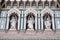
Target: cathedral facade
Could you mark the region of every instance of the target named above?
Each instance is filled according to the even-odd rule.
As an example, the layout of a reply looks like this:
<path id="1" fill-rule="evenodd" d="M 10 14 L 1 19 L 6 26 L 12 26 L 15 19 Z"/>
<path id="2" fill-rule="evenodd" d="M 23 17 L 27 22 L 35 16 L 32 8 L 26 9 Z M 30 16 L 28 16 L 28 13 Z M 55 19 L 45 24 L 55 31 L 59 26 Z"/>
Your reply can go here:
<path id="1" fill-rule="evenodd" d="M 1 0 L 0 3 L 0 40 L 60 40 L 60 1 L 58 0 Z"/>

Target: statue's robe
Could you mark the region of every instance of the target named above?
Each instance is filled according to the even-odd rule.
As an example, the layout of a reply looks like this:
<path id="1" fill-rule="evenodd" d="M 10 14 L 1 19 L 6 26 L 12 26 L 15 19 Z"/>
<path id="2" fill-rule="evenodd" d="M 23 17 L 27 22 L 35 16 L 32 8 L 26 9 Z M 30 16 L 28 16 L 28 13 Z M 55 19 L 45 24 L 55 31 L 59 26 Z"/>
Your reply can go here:
<path id="1" fill-rule="evenodd" d="M 33 26 L 34 22 L 34 21 L 35 20 L 31 19 L 27 21 L 28 25 L 28 30 L 34 30 Z"/>
<path id="2" fill-rule="evenodd" d="M 46 29 L 50 29 L 51 27 L 51 21 L 49 20 L 47 20 L 44 22 L 45 26 Z"/>
<path id="3" fill-rule="evenodd" d="M 11 24 L 11 28 L 9 29 L 14 30 L 16 29 L 16 23 L 17 23 L 16 19 L 12 18 L 14 19 L 11 19 L 10 24 Z"/>

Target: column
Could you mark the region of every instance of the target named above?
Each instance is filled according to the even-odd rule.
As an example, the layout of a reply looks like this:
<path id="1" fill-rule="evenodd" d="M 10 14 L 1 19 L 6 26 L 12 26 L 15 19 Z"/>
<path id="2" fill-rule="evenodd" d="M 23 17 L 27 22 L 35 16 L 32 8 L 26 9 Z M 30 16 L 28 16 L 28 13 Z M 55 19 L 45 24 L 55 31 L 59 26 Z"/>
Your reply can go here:
<path id="1" fill-rule="evenodd" d="M 24 28 L 24 10 L 23 12 L 23 30 Z"/>
<path id="2" fill-rule="evenodd" d="M 40 12 L 39 10 L 38 13 L 38 30 L 42 29 L 41 28 L 41 24 L 40 21 L 41 23 L 40 15 L 41 17 Z"/>
<path id="3" fill-rule="evenodd" d="M 19 17 L 18 20 L 18 31 L 20 28 L 20 12 L 18 16 Z"/>
<path id="4" fill-rule="evenodd" d="M 43 17 L 41 15 L 41 30 L 43 30 Z"/>
<path id="5" fill-rule="evenodd" d="M 7 23 L 6 30 L 8 30 L 9 22 L 9 17 L 7 15 Z"/>
<path id="6" fill-rule="evenodd" d="M 37 30 L 37 13 L 35 16 L 35 30 Z"/>
<path id="7" fill-rule="evenodd" d="M 53 30 L 55 30 L 54 18 L 54 14 L 53 13 L 52 20 L 52 25 L 53 23 L 52 27 L 53 25 Z"/>
<path id="8" fill-rule="evenodd" d="M 26 16 L 23 17 L 25 17 L 24 20 L 24 31 L 26 28 Z"/>
<path id="9" fill-rule="evenodd" d="M 23 12 L 22 10 L 21 15 L 22 13 L 21 18 L 21 29 L 24 29 L 24 27 L 23 20 L 24 22 L 23 18 L 23 14 L 24 10 Z"/>

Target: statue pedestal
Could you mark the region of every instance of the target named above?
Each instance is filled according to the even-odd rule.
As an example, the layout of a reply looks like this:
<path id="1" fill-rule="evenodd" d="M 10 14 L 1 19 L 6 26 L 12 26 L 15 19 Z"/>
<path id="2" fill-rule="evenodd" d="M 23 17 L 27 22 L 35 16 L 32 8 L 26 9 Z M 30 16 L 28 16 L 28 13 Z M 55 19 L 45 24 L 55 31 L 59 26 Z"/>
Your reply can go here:
<path id="1" fill-rule="evenodd" d="M 11 30 L 16 30 L 16 28 L 11 29 L 13 28 L 8 29 Z"/>
<path id="2" fill-rule="evenodd" d="M 54 31 L 50 29 L 45 29 L 44 31 L 44 35 L 54 35 Z"/>
<path id="3" fill-rule="evenodd" d="M 34 31 L 34 29 L 26 29 L 29 31 Z"/>
<path id="4" fill-rule="evenodd" d="M 26 30 L 26 34 L 31 35 L 29 34 L 34 35 L 36 34 L 36 31 L 34 30 Z"/>
<path id="5" fill-rule="evenodd" d="M 45 29 L 45 31 L 50 30 L 48 31 L 53 31 L 50 29 Z"/>

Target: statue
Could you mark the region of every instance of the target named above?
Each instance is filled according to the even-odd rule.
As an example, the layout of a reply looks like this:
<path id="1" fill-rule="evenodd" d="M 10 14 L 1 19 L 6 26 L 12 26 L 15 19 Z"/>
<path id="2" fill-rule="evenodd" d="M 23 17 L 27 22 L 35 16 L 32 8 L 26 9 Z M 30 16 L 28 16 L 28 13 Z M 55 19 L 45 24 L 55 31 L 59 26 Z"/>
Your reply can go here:
<path id="1" fill-rule="evenodd" d="M 49 30 L 50 28 L 51 30 L 51 22 L 50 17 L 46 17 L 48 18 L 44 21 L 45 28 Z"/>
<path id="2" fill-rule="evenodd" d="M 33 26 L 34 22 L 34 18 L 32 17 L 33 18 L 30 17 L 27 22 L 28 24 L 28 29 L 26 30 L 34 30 Z"/>
<path id="3" fill-rule="evenodd" d="M 11 21 L 10 19 L 10 23 L 11 25 L 10 30 L 15 30 L 16 28 L 17 19 L 14 17 L 12 17 Z"/>

